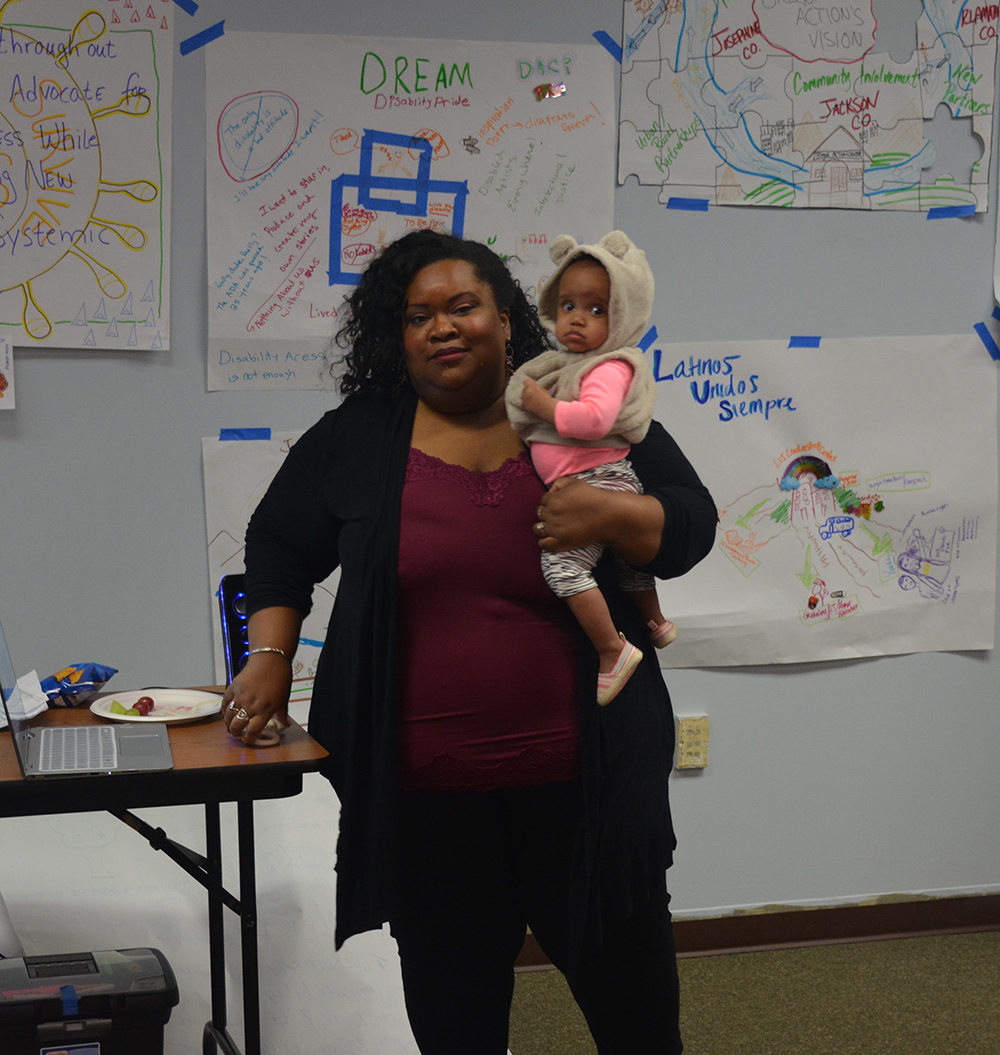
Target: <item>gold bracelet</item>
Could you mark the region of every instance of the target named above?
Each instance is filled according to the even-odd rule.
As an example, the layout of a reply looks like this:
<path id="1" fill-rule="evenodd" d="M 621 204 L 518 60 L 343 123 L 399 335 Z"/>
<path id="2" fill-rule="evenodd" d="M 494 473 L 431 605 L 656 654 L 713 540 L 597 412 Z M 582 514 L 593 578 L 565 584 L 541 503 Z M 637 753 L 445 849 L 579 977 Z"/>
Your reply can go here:
<path id="1" fill-rule="evenodd" d="M 249 650 L 248 656 L 258 653 L 276 653 L 282 656 L 291 664 L 291 657 L 283 650 L 279 648 L 271 646 L 266 646 L 264 647 L 260 647 Z"/>

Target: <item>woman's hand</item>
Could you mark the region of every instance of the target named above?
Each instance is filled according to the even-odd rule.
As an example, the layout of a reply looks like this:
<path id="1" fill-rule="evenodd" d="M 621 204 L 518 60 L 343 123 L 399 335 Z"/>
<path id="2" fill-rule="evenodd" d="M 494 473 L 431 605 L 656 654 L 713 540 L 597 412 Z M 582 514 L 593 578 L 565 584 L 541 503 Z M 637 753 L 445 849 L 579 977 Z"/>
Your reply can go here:
<path id="1" fill-rule="evenodd" d="M 284 729 L 288 724 L 287 708 L 292 682 L 292 661 L 301 629 L 302 617 L 295 609 L 277 606 L 258 610 L 248 620 L 248 636 L 251 652 L 245 665 L 225 691 L 221 708 L 223 719 L 230 733 L 250 744 L 254 743 L 273 718 Z M 254 652 L 253 648 L 280 649 Z"/>
<path id="2" fill-rule="evenodd" d="M 554 424 L 555 418 L 555 411 L 558 401 L 536 382 L 530 378 L 525 378 L 521 398 L 521 408 L 527 412 L 550 424 Z"/>
<path id="3" fill-rule="evenodd" d="M 541 549 L 551 552 L 561 552 L 598 543 L 607 546 L 633 565 L 641 567 L 653 560 L 658 553 L 665 520 L 663 509 L 658 500 L 652 496 L 600 489 L 574 477 L 557 479 L 541 500 L 535 532 Z"/>
<path id="4" fill-rule="evenodd" d="M 246 664 L 225 691 L 221 710 L 224 721 L 230 733 L 252 745 L 273 718 L 284 729 L 288 724 L 287 706 L 292 682 L 292 664 L 281 654 L 264 652 L 250 656 Z"/>

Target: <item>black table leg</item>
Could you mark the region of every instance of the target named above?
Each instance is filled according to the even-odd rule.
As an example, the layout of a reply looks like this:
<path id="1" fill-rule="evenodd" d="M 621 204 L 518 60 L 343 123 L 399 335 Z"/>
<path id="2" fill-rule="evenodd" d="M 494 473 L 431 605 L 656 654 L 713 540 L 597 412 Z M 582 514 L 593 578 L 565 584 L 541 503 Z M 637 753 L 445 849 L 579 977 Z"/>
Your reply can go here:
<path id="1" fill-rule="evenodd" d="M 210 983 L 212 1016 L 203 1033 L 203 1055 L 216 1055 L 220 1051 L 225 1055 L 240 1055 L 239 1050 L 227 1030 L 227 1007 L 223 900 L 217 892 L 223 885 L 220 812 L 218 803 L 205 803 L 206 846 L 205 875 L 213 882 L 208 887 L 209 940 L 210 954 Z"/>
<path id="2" fill-rule="evenodd" d="M 237 805 L 240 889 L 238 911 L 241 922 L 241 934 L 245 1055 L 261 1055 L 260 1029 L 254 832 L 252 800 L 240 800 Z M 209 887 L 209 932 L 211 975 L 212 1020 L 206 1025 L 203 1037 L 203 1055 L 242 1055 L 227 1030 L 227 999 L 226 992 L 223 900 L 216 890 L 222 889 L 221 832 L 218 804 L 208 803 L 206 807 L 206 874 L 217 882 Z"/>
<path id="3" fill-rule="evenodd" d="M 227 1007 L 225 965 L 223 903 L 210 887 L 208 893 L 208 916 L 210 959 L 210 981 L 212 1024 L 217 1030 L 224 1031 L 227 1025 Z M 221 833 L 219 803 L 206 803 L 205 810 L 206 842 L 205 873 L 219 885 L 223 883 L 221 851 Z"/>
<path id="4" fill-rule="evenodd" d="M 238 817 L 240 891 L 244 1023 L 246 1055 L 260 1055 L 261 1048 L 259 992 L 259 979 L 254 828 L 253 800 L 239 800 L 237 805 Z"/>
<path id="5" fill-rule="evenodd" d="M 227 1029 L 227 1004 L 225 958 L 224 908 L 228 907 L 239 915 L 241 926 L 245 1055 L 261 1055 L 259 993 L 254 823 L 252 798 L 237 800 L 237 828 L 239 847 L 240 897 L 236 899 L 223 885 L 220 809 L 217 802 L 205 802 L 206 854 L 202 856 L 170 840 L 162 829 L 155 829 L 129 811 L 116 809 L 109 811 L 142 835 L 154 849 L 163 851 L 206 888 L 208 895 L 211 1006 L 213 1015 L 203 1032 L 203 1055 L 242 1055 Z"/>

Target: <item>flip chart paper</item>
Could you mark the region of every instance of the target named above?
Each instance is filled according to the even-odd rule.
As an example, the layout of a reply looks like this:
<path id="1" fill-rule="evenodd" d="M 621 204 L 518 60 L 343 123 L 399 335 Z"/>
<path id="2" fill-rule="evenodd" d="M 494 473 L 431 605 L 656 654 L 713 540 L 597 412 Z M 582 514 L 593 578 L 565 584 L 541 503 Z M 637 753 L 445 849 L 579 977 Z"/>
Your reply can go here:
<path id="1" fill-rule="evenodd" d="M 850 4 L 775 0 L 628 0 L 624 3 L 618 181 L 634 173 L 642 184 L 661 186 L 660 201 L 702 197 L 718 205 L 920 211 L 944 208 L 988 209 L 997 25 L 997 5 L 923 0 L 900 35 L 914 49 L 904 61 L 894 61 L 886 47 L 870 0 Z M 960 121 L 968 130 L 972 160 L 949 155 L 935 143 L 926 126 L 931 119 Z"/>
<path id="2" fill-rule="evenodd" d="M 129 350 L 166 348 L 169 337 L 170 169 L 173 20 L 179 9 L 162 3 L 133 4 L 107 0 L 21 0 L 0 10 L 0 250 L 0 329 L 14 345 Z"/>
<path id="3" fill-rule="evenodd" d="M 924 651 L 990 649 L 994 642 L 997 495 L 996 368 L 975 333 L 960 336 L 842 339 L 824 337 L 820 348 L 788 348 L 785 342 L 741 342 L 655 345 L 647 352 L 657 379 L 657 417 L 680 444 L 711 491 L 720 511 L 717 535 L 711 554 L 687 576 L 660 584 L 662 611 L 678 625 L 678 639 L 660 654 L 662 667 L 753 665 L 837 659 Z"/>
<path id="4" fill-rule="evenodd" d="M 228 33 L 207 51 L 207 178 L 209 245 L 209 389 L 303 389 L 329 386 L 330 340 L 342 319 L 343 299 L 381 247 L 409 231 L 427 228 L 478 238 L 508 258 L 523 287 L 533 295 L 551 269 L 547 244 L 561 232 L 594 242 L 613 227 L 614 149 L 614 61 L 601 46 L 319 36 L 288 34 Z"/>

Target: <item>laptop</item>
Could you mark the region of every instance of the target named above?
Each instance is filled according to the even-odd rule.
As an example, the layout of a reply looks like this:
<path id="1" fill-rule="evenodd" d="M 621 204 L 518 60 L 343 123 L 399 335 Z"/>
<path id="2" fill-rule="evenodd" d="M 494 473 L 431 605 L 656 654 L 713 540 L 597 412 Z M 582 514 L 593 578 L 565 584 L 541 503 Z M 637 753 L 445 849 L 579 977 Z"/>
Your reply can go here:
<path id="1" fill-rule="evenodd" d="M 171 770 L 173 766 L 167 727 L 158 723 L 134 725 L 33 726 L 16 705 L 11 707 L 11 698 L 16 686 L 16 677 L 3 631 L 0 625 L 0 696 L 23 775 L 26 779 Z"/>

